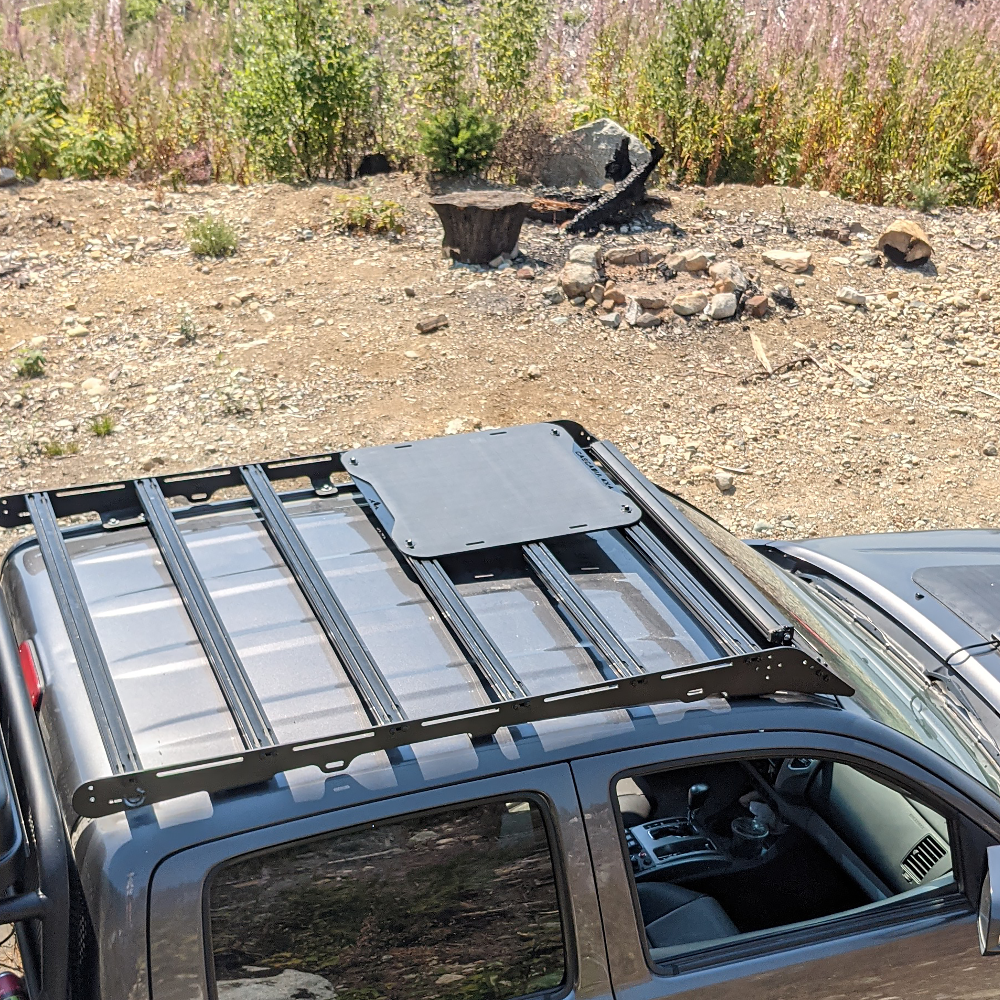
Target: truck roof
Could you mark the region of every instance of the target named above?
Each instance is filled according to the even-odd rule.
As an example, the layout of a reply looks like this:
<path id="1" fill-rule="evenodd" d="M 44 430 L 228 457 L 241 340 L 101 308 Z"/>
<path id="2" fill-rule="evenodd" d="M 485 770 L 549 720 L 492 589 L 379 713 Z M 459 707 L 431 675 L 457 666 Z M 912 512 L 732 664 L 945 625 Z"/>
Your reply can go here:
<path id="1" fill-rule="evenodd" d="M 852 689 L 793 643 L 792 627 L 619 452 L 574 424 L 560 422 L 261 464 L 0 498 L 0 526 L 33 525 L 36 535 L 10 552 L 3 575 L 4 596 L 45 680 L 40 722 L 50 741 L 57 784 L 79 815 L 100 816 L 196 791 L 240 787 L 306 763 L 334 772 L 373 749 L 389 753 L 443 737 L 486 739 L 520 725 L 558 725 L 548 720 L 657 702 L 787 692 L 850 694 Z M 59 521 L 90 513 L 101 520 L 71 527 Z"/>

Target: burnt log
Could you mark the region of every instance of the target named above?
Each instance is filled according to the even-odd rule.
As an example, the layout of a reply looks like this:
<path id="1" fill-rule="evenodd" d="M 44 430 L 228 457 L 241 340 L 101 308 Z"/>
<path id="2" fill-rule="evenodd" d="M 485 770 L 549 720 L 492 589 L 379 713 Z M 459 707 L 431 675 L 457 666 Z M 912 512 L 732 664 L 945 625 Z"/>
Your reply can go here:
<path id="1" fill-rule="evenodd" d="M 511 254 L 517 244 L 522 224 L 533 202 L 532 197 L 524 192 L 498 191 L 468 191 L 433 197 L 429 202 L 438 215 L 444 229 L 443 246 L 454 260 L 469 264 L 486 264 L 503 255 Z"/>
<path id="2" fill-rule="evenodd" d="M 648 179 L 664 155 L 664 149 L 657 140 L 647 134 L 646 138 L 650 142 L 651 154 L 649 162 L 645 166 L 634 168 L 627 177 L 594 203 L 581 211 L 564 227 L 568 233 L 591 234 L 597 231 L 602 224 L 614 223 L 633 214 L 635 209 L 645 198 L 645 186 Z"/>

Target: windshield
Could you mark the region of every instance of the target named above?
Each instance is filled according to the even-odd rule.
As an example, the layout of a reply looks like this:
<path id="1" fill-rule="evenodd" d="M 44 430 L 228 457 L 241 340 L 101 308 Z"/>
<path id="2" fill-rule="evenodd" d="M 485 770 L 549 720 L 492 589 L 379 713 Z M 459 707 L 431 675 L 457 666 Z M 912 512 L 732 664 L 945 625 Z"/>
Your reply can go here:
<path id="1" fill-rule="evenodd" d="M 815 593 L 808 583 L 786 571 L 683 499 L 670 495 L 676 506 L 711 543 L 795 625 L 797 635 L 818 647 L 833 671 L 856 689 L 856 697 L 845 702 L 848 709 L 859 710 L 930 747 L 992 789 L 1000 792 L 996 769 L 981 748 L 974 734 L 942 706 L 918 671 L 901 661 L 833 604 Z"/>

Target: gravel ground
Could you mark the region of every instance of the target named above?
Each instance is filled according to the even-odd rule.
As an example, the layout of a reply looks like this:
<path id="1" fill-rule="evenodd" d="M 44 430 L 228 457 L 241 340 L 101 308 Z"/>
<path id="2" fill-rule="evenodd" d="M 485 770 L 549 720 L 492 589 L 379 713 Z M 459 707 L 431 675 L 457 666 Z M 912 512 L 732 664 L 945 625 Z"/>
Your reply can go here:
<path id="1" fill-rule="evenodd" d="M 681 319 L 667 309 L 657 329 L 608 328 L 589 307 L 548 303 L 541 291 L 552 284 L 576 240 L 543 223 L 525 223 L 516 266 L 494 271 L 452 265 L 441 257 L 441 231 L 422 180 L 402 175 L 371 179 L 369 194 L 402 202 L 407 230 L 400 238 L 340 234 L 331 227 L 331 204 L 346 193 L 335 185 L 197 188 L 175 193 L 106 182 L 45 182 L 0 191 L 0 494 L 190 469 L 553 418 L 571 418 L 618 444 L 645 472 L 742 533 L 785 537 L 994 524 L 1000 504 L 997 445 L 1000 435 L 1000 215 L 965 210 L 917 216 L 935 248 L 932 262 L 916 270 L 891 266 L 871 250 L 877 234 L 899 211 L 848 204 L 821 192 L 728 186 L 674 191 L 627 234 L 606 230 L 594 240 L 606 249 L 644 245 L 670 252 L 698 248 L 738 263 L 765 291 L 786 284 L 798 305 L 773 309 L 764 319 Z M 207 262 L 192 256 L 184 242 L 184 220 L 210 210 L 237 222 L 242 235 L 236 256 Z M 667 296 L 709 286 L 705 273 L 664 280 L 653 267 L 607 268 L 617 281 Z M 765 250 L 809 250 L 813 267 L 799 276 L 761 262 Z M 43 378 L 20 378 L 13 365 L 25 350 L 41 350 L 46 362 Z M 845 284 L 868 295 L 865 307 L 842 305 L 835 294 Z M 416 321 L 443 312 L 449 325 L 421 336 Z M 110 414 L 115 429 L 101 437 L 91 427 L 98 415 Z M 822 230 L 850 233 L 846 246 Z M 768 376 L 758 356 L 761 350 L 775 371 Z"/>

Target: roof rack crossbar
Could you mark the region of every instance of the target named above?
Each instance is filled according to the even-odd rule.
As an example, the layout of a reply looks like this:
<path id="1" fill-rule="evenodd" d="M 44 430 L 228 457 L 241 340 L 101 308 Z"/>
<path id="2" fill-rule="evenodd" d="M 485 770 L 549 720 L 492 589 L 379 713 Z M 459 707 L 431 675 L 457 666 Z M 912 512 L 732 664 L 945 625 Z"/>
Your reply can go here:
<path id="1" fill-rule="evenodd" d="M 504 701 L 525 696 L 528 692 L 524 684 L 504 655 L 482 625 L 438 560 L 407 557 L 420 584 L 456 637 L 496 701 Z"/>
<path id="2" fill-rule="evenodd" d="M 169 508 L 157 479 L 147 478 L 136 481 L 135 489 L 147 523 L 168 571 L 178 591 L 246 749 L 274 746 L 277 741 L 263 708 L 250 682 L 231 637 L 224 624 Z"/>
<path id="3" fill-rule="evenodd" d="M 854 690 L 806 653 L 793 647 L 778 647 L 710 661 L 680 670 L 642 674 L 445 714 L 270 748 L 220 756 L 173 767 L 149 769 L 139 774 L 97 778 L 80 786 L 73 795 L 73 807 L 80 815 L 94 818 L 197 792 L 223 792 L 267 781 L 282 772 L 313 765 L 328 774 L 342 773 L 357 756 L 452 736 L 487 737 L 504 728 L 585 714 L 669 702 L 693 703 L 714 697 L 736 698 L 764 696 L 781 692 L 851 696 Z"/>
<path id="4" fill-rule="evenodd" d="M 578 628 L 594 645 L 600 654 L 619 677 L 625 677 L 644 674 L 646 669 L 623 640 L 573 580 L 545 543 L 531 542 L 522 547 L 525 559 L 547 589 L 562 606 L 564 611 Z"/>
<path id="5" fill-rule="evenodd" d="M 728 616 L 723 626 L 718 617 L 724 613 L 719 607 L 709 603 L 688 570 L 663 544 L 647 525 L 641 522 L 637 525 L 624 529 L 624 534 L 640 555 L 652 568 L 663 584 L 671 590 L 699 623 L 706 628 L 727 653 L 748 652 L 759 647 L 738 623 Z"/>
<path id="6" fill-rule="evenodd" d="M 794 629 L 760 591 L 728 563 L 709 540 L 698 533 L 686 519 L 667 499 L 650 488 L 650 484 L 612 443 L 605 441 L 596 441 L 591 446 L 591 453 L 600 460 L 605 471 L 627 490 L 649 517 L 684 554 L 688 556 L 717 588 L 739 607 L 751 622 L 758 627 L 770 645 L 789 645 L 793 642 Z"/>
<path id="7" fill-rule="evenodd" d="M 137 771 L 142 765 L 82 590 L 54 512 L 49 495 L 43 492 L 26 496 L 26 504 L 57 602 L 113 772 L 117 774 Z"/>
<path id="8" fill-rule="evenodd" d="M 242 478 L 256 505 L 261 519 L 274 544 L 306 599 L 333 648 L 371 723 L 377 725 L 405 720 L 406 716 L 390 686 L 349 617 L 272 485 L 266 471 L 257 465 L 240 467 Z"/>

